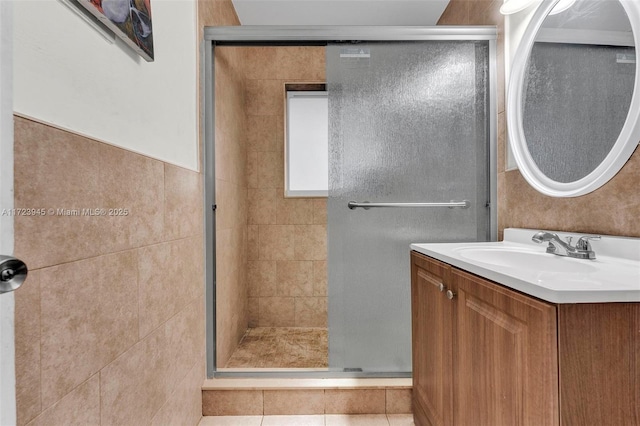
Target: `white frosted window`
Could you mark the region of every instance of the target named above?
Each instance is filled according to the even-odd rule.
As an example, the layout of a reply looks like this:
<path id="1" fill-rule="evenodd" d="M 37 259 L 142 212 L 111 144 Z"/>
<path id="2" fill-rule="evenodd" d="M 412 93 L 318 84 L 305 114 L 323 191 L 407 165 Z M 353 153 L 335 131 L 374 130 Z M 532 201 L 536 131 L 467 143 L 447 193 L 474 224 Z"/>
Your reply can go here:
<path id="1" fill-rule="evenodd" d="M 287 96 L 287 136 L 285 174 L 285 196 L 290 197 L 326 197 L 328 193 L 328 99 L 326 91 L 288 91 Z"/>

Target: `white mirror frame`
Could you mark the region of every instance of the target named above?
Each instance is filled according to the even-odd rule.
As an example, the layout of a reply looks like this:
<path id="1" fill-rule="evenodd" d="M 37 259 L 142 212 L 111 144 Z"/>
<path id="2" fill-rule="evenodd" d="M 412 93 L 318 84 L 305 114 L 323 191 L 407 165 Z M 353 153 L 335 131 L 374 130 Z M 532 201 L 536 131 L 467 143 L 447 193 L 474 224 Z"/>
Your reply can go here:
<path id="1" fill-rule="evenodd" d="M 523 110 L 522 105 L 523 87 L 528 59 L 538 32 L 544 20 L 559 0 L 544 0 L 534 14 L 525 32 L 515 55 L 509 83 L 507 102 L 507 121 L 510 143 L 514 157 L 521 173 L 528 183 L 539 192 L 554 197 L 577 197 L 591 192 L 599 188 L 615 176 L 629 159 L 640 142 L 640 64 L 636 65 L 635 82 L 629 113 L 617 140 L 609 153 L 598 167 L 585 177 L 573 182 L 563 183 L 552 180 L 540 170 L 529 153 L 523 127 Z M 640 46 L 640 3 L 636 0 L 621 0 L 620 2 L 626 12 L 632 27 L 635 46 Z"/>

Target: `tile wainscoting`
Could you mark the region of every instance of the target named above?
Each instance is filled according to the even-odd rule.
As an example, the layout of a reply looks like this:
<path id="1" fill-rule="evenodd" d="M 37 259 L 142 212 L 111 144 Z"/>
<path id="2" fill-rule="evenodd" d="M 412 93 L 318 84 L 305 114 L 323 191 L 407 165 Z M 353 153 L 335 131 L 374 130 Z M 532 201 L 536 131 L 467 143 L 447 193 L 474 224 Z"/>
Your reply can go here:
<path id="1" fill-rule="evenodd" d="M 43 216 L 19 216 L 15 218 L 15 254 L 29 264 L 29 276 L 23 287 L 16 292 L 16 357 L 18 421 L 19 425 L 140 423 L 150 421 L 162 425 L 176 417 L 186 424 L 197 424 L 201 415 L 201 385 L 204 378 L 204 302 L 202 222 L 202 175 L 194 172 L 23 118 L 15 117 L 15 206 L 22 208 L 41 208 L 52 212 Z M 97 208 L 129 210 L 124 216 L 66 215 L 66 211 Z"/>

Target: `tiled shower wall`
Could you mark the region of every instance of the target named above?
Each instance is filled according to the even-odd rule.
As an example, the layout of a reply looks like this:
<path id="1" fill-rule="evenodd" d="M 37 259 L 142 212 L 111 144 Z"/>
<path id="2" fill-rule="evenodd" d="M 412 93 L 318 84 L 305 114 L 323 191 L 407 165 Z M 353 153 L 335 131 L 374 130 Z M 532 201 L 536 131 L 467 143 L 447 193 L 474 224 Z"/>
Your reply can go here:
<path id="1" fill-rule="evenodd" d="M 30 266 L 27 282 L 16 293 L 16 356 L 18 421 L 20 425 L 87 424 L 196 424 L 200 417 L 200 389 L 204 376 L 204 301 L 203 297 L 201 175 L 172 165 L 16 116 L 15 135 L 15 206 L 23 208 L 45 209 L 45 215 L 15 217 L 15 253 Z M 125 216 L 97 216 L 75 215 L 74 209 L 128 209 Z"/>
<path id="2" fill-rule="evenodd" d="M 326 204 L 324 199 L 285 199 L 283 179 L 284 125 L 284 84 L 292 82 L 324 82 L 324 48 L 272 48 L 266 47 L 250 48 L 217 47 L 215 60 L 216 92 L 215 130 L 216 134 L 216 202 L 217 366 L 224 366 L 248 326 L 289 326 L 326 327 Z M 202 9 L 215 16 L 214 3 L 207 3 Z M 205 25 L 213 23 L 201 18 Z"/>
<path id="3" fill-rule="evenodd" d="M 284 83 L 303 82 L 324 82 L 324 48 L 300 47 L 217 47 L 215 56 L 216 96 L 216 195 L 217 365 L 224 366 L 248 326 L 281 326 L 326 327 L 326 201 L 322 199 L 284 199 Z"/>
<path id="4" fill-rule="evenodd" d="M 504 111 L 504 79 L 500 77 L 499 86 L 500 93 L 498 114 L 499 130 L 498 187 L 499 228 L 514 227 L 555 230 L 640 237 L 640 192 L 637 187 L 640 180 L 640 149 L 636 149 L 632 157 L 617 175 L 601 188 L 589 194 L 573 198 L 555 198 L 546 196 L 538 192 L 528 185 L 518 170 L 506 171 L 505 163 L 506 147 Z M 497 24 L 499 31 L 499 54 L 498 69 L 500 73 L 504 72 L 503 55 L 503 20 L 498 11 L 502 1 L 468 1 L 452 0 L 438 24 L 452 25 Z"/>
<path id="5" fill-rule="evenodd" d="M 285 84 L 299 82 L 314 83 L 325 81 L 325 47 L 256 47 L 245 49 L 246 98 L 245 104 L 247 121 L 248 248 L 249 326 L 326 327 L 327 320 L 326 273 L 326 199 L 300 198 L 284 198 L 284 148 Z"/>
<path id="6" fill-rule="evenodd" d="M 244 104 L 245 100 L 245 81 L 242 60 L 242 52 L 241 48 L 217 47 L 215 55 L 215 159 L 216 222 L 216 282 L 217 286 L 216 303 L 216 366 L 224 366 L 243 335 L 248 325 L 246 268 L 247 250 L 246 208 L 247 198 L 246 167 L 246 121 Z M 224 25 L 228 26 L 240 24 L 232 4 L 229 0 L 199 0 L 198 5 L 199 27 Z"/>
<path id="7" fill-rule="evenodd" d="M 243 335 L 248 325 L 247 296 L 247 206 L 246 147 L 245 82 L 242 63 L 242 48 L 222 47 L 216 48 L 215 59 L 215 88 L 216 92 L 215 135 L 215 157 L 216 225 L 216 314 L 217 366 L 224 366 Z"/>

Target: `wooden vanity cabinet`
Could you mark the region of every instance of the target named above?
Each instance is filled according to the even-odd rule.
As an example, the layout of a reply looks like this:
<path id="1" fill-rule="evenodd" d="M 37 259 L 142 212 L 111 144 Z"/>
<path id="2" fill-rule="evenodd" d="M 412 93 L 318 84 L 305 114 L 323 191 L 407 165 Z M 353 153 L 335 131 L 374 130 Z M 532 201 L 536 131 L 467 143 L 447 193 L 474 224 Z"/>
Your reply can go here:
<path id="1" fill-rule="evenodd" d="M 474 426 L 553 425 L 573 426 L 640 425 L 640 303 L 567 304 L 557 305 L 525 295 L 415 252 L 412 257 L 413 404 L 415 424 L 419 426 L 464 425 Z"/>
<path id="2" fill-rule="evenodd" d="M 420 426 L 461 425 L 511 426 L 516 425 L 558 425 L 558 375 L 556 359 L 556 310 L 554 306 L 512 291 L 428 257 L 415 253 L 412 256 L 412 273 L 414 408 L 415 423 Z"/>

